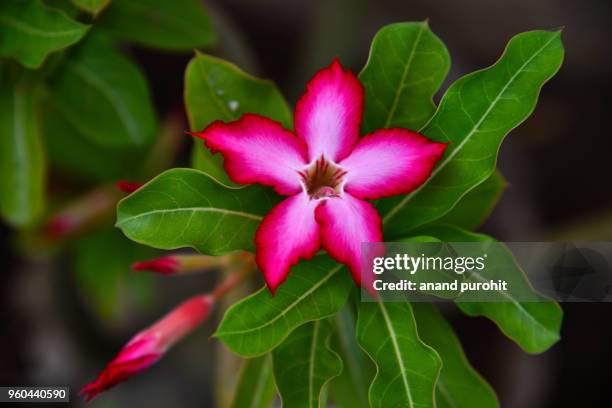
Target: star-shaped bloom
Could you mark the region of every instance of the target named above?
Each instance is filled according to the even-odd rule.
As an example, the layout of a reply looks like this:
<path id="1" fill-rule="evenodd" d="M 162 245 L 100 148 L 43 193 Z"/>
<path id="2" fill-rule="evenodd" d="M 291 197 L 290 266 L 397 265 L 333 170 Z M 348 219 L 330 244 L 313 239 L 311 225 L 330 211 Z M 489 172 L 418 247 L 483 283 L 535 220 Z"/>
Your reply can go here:
<path id="1" fill-rule="evenodd" d="M 256 233 L 256 260 L 272 293 L 286 279 L 291 267 L 303 259 L 309 259 L 323 247 L 333 258 L 349 267 L 357 285 L 362 283 L 360 255 L 361 242 L 382 242 L 382 223 L 376 208 L 368 201 L 411 192 L 425 182 L 445 150 L 446 144 L 432 141 L 417 132 L 400 128 L 379 129 L 360 138 L 359 131 L 364 109 L 364 89 L 354 73 L 345 70 L 336 59 L 330 66 L 321 70 L 309 81 L 306 92 L 297 103 L 294 120 L 295 134 L 269 118 L 247 113 L 232 123 L 214 122 L 203 131 L 193 134 L 202 138 L 213 153 L 223 153 L 225 170 L 234 182 L 244 184 L 257 183 L 273 187 L 277 193 L 288 197 L 274 208 L 263 220 Z"/>

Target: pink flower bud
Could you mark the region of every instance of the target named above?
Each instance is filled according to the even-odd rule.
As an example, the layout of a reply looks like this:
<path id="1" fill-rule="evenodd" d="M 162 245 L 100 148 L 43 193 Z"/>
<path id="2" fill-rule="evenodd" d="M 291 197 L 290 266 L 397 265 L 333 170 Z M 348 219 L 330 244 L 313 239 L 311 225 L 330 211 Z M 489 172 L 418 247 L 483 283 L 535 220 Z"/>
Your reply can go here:
<path id="1" fill-rule="evenodd" d="M 89 401 L 100 393 L 107 390 L 144 370 L 153 364 L 175 343 L 191 332 L 207 318 L 214 303 L 213 297 L 206 295 L 199 295 L 184 302 L 153 325 L 138 334 L 129 341 L 119 353 L 104 369 L 93 382 L 89 383 L 80 391 L 80 395 L 84 395 L 86 400 Z"/>
<path id="2" fill-rule="evenodd" d="M 156 272 L 167 275 L 176 273 L 179 271 L 180 263 L 177 257 L 171 256 L 167 256 L 145 261 L 137 262 L 132 265 L 132 269 L 135 271 L 148 270 Z"/>
<path id="3" fill-rule="evenodd" d="M 143 184 L 143 183 L 132 182 L 125 180 L 120 180 L 116 182 L 116 187 L 120 190 L 126 193 L 130 194 L 134 192 L 144 185 Z"/>
<path id="4" fill-rule="evenodd" d="M 223 268 L 229 265 L 240 256 L 246 256 L 242 254 L 233 254 L 222 256 L 213 256 L 189 254 L 183 254 L 181 255 L 170 255 L 154 259 L 134 263 L 131 268 L 135 271 L 146 270 L 157 272 L 165 275 L 169 275 L 179 273 L 187 273 L 200 271 L 213 268 Z"/>

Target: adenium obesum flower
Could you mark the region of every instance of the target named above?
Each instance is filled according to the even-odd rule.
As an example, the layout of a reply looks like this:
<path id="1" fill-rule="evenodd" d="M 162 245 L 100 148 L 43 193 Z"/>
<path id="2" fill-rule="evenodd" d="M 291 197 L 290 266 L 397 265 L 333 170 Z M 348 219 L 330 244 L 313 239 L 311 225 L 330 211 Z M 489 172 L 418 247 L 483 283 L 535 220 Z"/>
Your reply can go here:
<path id="1" fill-rule="evenodd" d="M 253 114 L 246 114 L 232 123 L 214 122 L 201 132 L 196 133 L 214 153 L 223 153 L 225 169 L 234 182 L 246 184 L 257 183 L 273 187 L 277 193 L 288 197 L 274 208 L 263 220 L 256 233 L 256 261 L 273 293 L 286 278 L 291 267 L 301 259 L 310 259 L 322 246 L 335 260 L 348 265 L 355 281 L 361 285 L 360 260 L 361 242 L 382 242 L 382 228 L 380 216 L 369 200 L 409 193 L 425 182 L 445 150 L 446 144 L 432 141 L 413 131 L 399 128 L 379 129 L 360 138 L 359 131 L 364 109 L 364 90 L 358 79 L 335 60 L 330 66 L 319 71 L 308 84 L 306 92 L 297 103 L 294 118 L 295 134 L 268 118 Z"/>
<path id="2" fill-rule="evenodd" d="M 211 311 L 215 299 L 213 295 L 200 295 L 187 300 L 150 327 L 139 333 L 128 342 L 119 353 L 106 367 L 93 382 L 85 386 L 80 392 L 88 401 L 100 393 L 144 370 L 154 363 L 175 343 L 191 332 L 207 318 Z"/>

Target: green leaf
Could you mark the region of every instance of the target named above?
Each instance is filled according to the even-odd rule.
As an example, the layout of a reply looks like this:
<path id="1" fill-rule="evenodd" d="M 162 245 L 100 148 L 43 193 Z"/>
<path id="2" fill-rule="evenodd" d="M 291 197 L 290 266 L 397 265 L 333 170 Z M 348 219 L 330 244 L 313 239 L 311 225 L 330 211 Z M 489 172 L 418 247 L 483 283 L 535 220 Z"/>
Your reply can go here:
<path id="1" fill-rule="evenodd" d="M 452 210 L 435 222 L 454 225 L 468 230 L 472 230 L 477 228 L 484 223 L 491 213 L 501 196 L 507 185 L 507 181 L 503 177 L 499 171 L 496 171 L 482 183 L 467 193 L 455 206 Z"/>
<path id="2" fill-rule="evenodd" d="M 434 389 L 441 367 L 441 361 L 436 351 L 421 341 L 417 333 L 417 328 L 411 305 L 406 303 L 360 302 L 358 307 L 357 340 L 361 346 L 377 365 L 377 373 L 370 387 L 369 400 L 372 408 L 387 407 L 404 407 L 411 408 L 421 406 L 434 407 Z"/>
<path id="3" fill-rule="evenodd" d="M 55 108 L 48 104 L 44 108 L 42 122 L 46 151 L 52 166 L 70 176 L 101 181 L 114 181 L 125 178 L 132 179 L 138 175 L 147 152 L 142 149 L 122 149 L 97 145 L 83 135 Z"/>
<path id="4" fill-rule="evenodd" d="M 279 286 L 274 296 L 266 286 L 254 294 L 233 305 L 226 313 L 215 334 L 219 338 L 234 352 L 244 357 L 254 357 L 265 353 L 275 348 L 296 328 L 310 321 L 317 320 L 333 315 L 345 304 L 353 282 L 347 271 L 326 256 L 320 255 L 309 261 L 302 261 L 293 267 L 285 283 Z"/>
<path id="5" fill-rule="evenodd" d="M 72 0 L 72 3 L 80 9 L 90 13 L 95 16 L 99 13 L 110 4 L 111 0 Z"/>
<path id="6" fill-rule="evenodd" d="M 115 324 L 122 319 L 127 319 L 131 316 L 125 314 L 125 310 L 133 307 L 133 301 L 145 306 L 152 299 L 153 280 L 150 274 L 132 274 L 129 267 L 134 261 L 150 258 L 155 252 L 151 249 L 134 243 L 122 236 L 120 232 L 110 227 L 108 227 L 82 238 L 77 241 L 75 246 L 74 269 L 76 280 L 87 301 L 103 320 L 111 324 Z"/>
<path id="7" fill-rule="evenodd" d="M 268 408 L 274 399 L 276 392 L 273 373 L 272 357 L 269 353 L 263 356 L 249 359 L 244 362 L 236 392 L 231 407 L 234 408 Z"/>
<path id="8" fill-rule="evenodd" d="M 358 345 L 355 336 L 355 325 L 356 315 L 351 304 L 346 304 L 334 317 L 336 329 L 332 339 L 332 349 L 336 351 L 342 359 L 344 368 L 341 374 L 330 382 L 329 389 L 335 404 L 341 408 L 369 408 L 367 390 L 375 374 L 375 367 L 369 358 Z"/>
<path id="9" fill-rule="evenodd" d="M 492 66 L 465 76 L 454 83 L 445 94 L 436 113 L 421 132 L 435 141 L 451 142 L 429 180 L 420 188 L 409 194 L 380 201 L 378 207 L 383 217 L 387 237 L 398 236 L 418 226 L 436 219 L 448 212 L 468 191 L 485 181 L 495 169 L 497 152 L 505 135 L 523 121 L 534 109 L 540 90 L 544 83 L 556 73 L 563 59 L 563 48 L 559 32 L 534 31 L 517 35 L 509 43 L 502 57 Z"/>
<path id="10" fill-rule="evenodd" d="M 431 99 L 442 83 L 449 69 L 450 59 L 447 49 L 440 39 L 430 30 L 426 21 L 421 23 L 398 23 L 385 26 L 376 35 L 372 43 L 368 61 L 359 77 L 365 88 L 366 102 L 362 129 L 364 133 L 369 133 L 379 128 L 400 127 L 411 129 L 420 129 L 434 113 L 436 107 Z"/>
<path id="11" fill-rule="evenodd" d="M 61 11 L 47 7 L 39 0 L 24 1 L 12 0 L 3 0 L 0 4 L 0 56 L 13 57 L 26 67 L 32 69 L 39 68 L 49 54 L 74 44 L 80 40 L 88 30 L 89 26 L 81 24 L 71 19 Z"/>
<path id="12" fill-rule="evenodd" d="M 274 374 L 282 402 L 282 406 L 286 408 L 297 407 L 317 408 L 325 406 L 322 402 L 321 395 L 324 388 L 331 379 L 339 375 L 342 370 L 342 360 L 329 346 L 330 338 L 333 332 L 333 327 L 327 319 L 306 323 L 295 330 L 273 351 Z"/>
<path id="13" fill-rule="evenodd" d="M 157 133 L 157 120 L 154 112 L 146 79 L 138 67 L 114 49 L 102 37 L 94 37 L 86 42 L 79 50 L 68 58 L 59 74 L 51 83 L 51 97 L 54 104 L 79 132 L 98 145 L 124 148 L 147 145 Z"/>
<path id="14" fill-rule="evenodd" d="M 486 235 L 468 232 L 456 227 L 450 226 L 439 225 L 428 227 L 418 231 L 435 237 L 445 242 L 482 242 L 482 250 L 474 250 L 480 253 L 488 253 L 491 259 L 496 259 L 496 268 L 487 268 L 487 279 L 504 279 L 513 290 L 507 292 L 503 295 L 506 300 L 495 302 L 456 302 L 460 309 L 467 314 L 473 316 L 485 316 L 494 322 L 506 336 L 513 340 L 528 353 L 537 353 L 545 351 L 559 340 L 562 317 L 562 311 L 558 304 L 536 293 L 522 271 L 509 250 L 497 245 L 489 245 L 496 241 Z M 522 298 L 532 297 L 535 301 L 527 302 L 519 302 L 512 293 L 521 293 Z M 481 280 L 485 279 L 473 270 L 468 279 Z M 507 268 L 515 268 L 515 273 L 511 276 L 507 276 Z M 498 271 L 504 271 L 504 275 L 497 276 Z"/>
<path id="15" fill-rule="evenodd" d="M 412 307 L 416 318 L 419 335 L 424 342 L 434 348 L 442 358 L 442 367 L 436 387 L 436 406 L 440 408 L 490 408 L 499 407 L 496 395 L 491 387 L 476 371 L 469 363 L 463 351 L 460 343 L 452 328 L 445 319 L 432 304 L 422 303 L 413 303 Z"/>
<path id="16" fill-rule="evenodd" d="M 31 225 L 42 213 L 44 202 L 45 178 L 45 160 L 41 136 L 39 128 L 39 119 L 37 109 L 37 85 L 34 80 L 26 75 L 22 78 L 17 78 L 7 72 L 0 76 L 0 214 L 9 224 L 20 227 Z"/>
<path id="17" fill-rule="evenodd" d="M 196 48 L 211 46 L 216 40 L 210 19 L 206 10 L 199 0 L 184 0 L 171 2 L 164 0 L 114 0 L 100 20 L 100 25 L 112 33 L 116 38 L 148 47 L 170 50 L 186 51 Z"/>
<path id="18" fill-rule="evenodd" d="M 225 122 L 236 121 L 243 113 L 255 113 L 268 117 L 281 123 L 287 128 L 291 128 L 292 117 L 291 112 L 285 100 L 272 81 L 254 77 L 242 71 L 233 64 L 217 58 L 199 53 L 197 53 L 186 68 L 184 97 L 191 130 L 200 131 L 214 121 L 219 119 Z M 222 181 L 228 183 L 229 179 L 222 167 L 223 159 L 220 154 L 214 156 L 205 148 L 201 142 L 197 142 L 194 149 L 192 163 L 194 167 L 207 172 Z"/>
<path id="19" fill-rule="evenodd" d="M 254 234 L 262 218 L 271 208 L 276 197 L 260 186 L 231 187 L 224 185 L 205 173 L 192 169 L 175 168 L 164 172 L 118 203 L 116 226 L 120 228 L 128 238 L 143 244 L 162 249 L 172 249 L 184 247 L 192 247 L 205 254 L 219 255 L 236 250 L 254 250 Z"/>

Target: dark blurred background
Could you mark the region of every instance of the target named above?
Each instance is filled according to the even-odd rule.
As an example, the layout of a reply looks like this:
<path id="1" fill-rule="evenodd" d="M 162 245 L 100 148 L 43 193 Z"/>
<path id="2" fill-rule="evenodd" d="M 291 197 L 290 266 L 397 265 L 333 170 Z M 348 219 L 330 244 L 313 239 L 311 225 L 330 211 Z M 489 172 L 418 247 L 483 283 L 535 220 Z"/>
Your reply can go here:
<path id="1" fill-rule="evenodd" d="M 428 19 L 432 30 L 447 44 L 453 63 L 445 88 L 456 78 L 495 61 L 512 35 L 526 30 L 562 28 L 567 57 L 560 72 L 545 86 L 534 114 L 504 141 L 498 165 L 510 185 L 483 230 L 504 241 L 589 240 L 607 241 L 612 239 L 611 139 L 606 124 L 610 117 L 612 7 L 609 1 L 534 0 L 390 1 L 341 0 L 337 1 L 258 0 L 206 1 L 231 51 L 216 53 L 237 63 L 248 72 L 275 80 L 292 104 L 300 96 L 310 75 L 337 56 L 357 73 L 366 62 L 370 41 L 377 30 L 387 23 Z M 127 339 L 200 285 L 203 290 L 211 285 L 208 277 L 155 279 L 159 300 L 152 306 L 142 309 L 130 303 L 130 292 L 117 301 L 125 307 L 111 326 L 93 322 L 71 277 L 71 255 L 24 258 L 12 250 L 14 237 L 8 227 L 0 226 L 2 270 L 0 289 L 0 385 L 70 385 L 74 392 L 96 374 Z M 612 407 L 612 380 L 607 368 L 612 365 L 612 304 L 564 304 L 562 341 L 544 354 L 533 356 L 525 354 L 485 319 L 471 319 L 450 310 L 448 315 L 461 338 L 470 360 L 498 392 L 502 407 Z M 212 329 L 208 326 L 186 340 L 155 367 L 91 404 L 95 407 L 201 407 L 212 406 L 213 378 L 230 383 L 237 372 L 217 374 L 212 369 L 218 343 L 208 339 Z M 150 80 L 160 115 L 182 107 L 183 71 L 191 56 L 153 53 L 139 48 L 128 51 L 141 64 Z M 82 400 L 74 398 L 73 406 L 84 406 Z"/>

